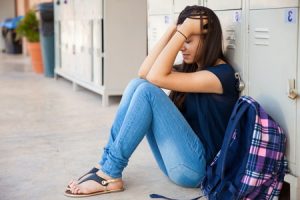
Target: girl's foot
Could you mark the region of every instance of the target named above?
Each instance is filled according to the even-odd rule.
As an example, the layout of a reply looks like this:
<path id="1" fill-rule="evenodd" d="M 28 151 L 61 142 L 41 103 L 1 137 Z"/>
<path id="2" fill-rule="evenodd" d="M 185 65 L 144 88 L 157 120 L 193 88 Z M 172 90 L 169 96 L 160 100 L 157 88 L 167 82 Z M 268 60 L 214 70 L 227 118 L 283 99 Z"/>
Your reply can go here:
<path id="1" fill-rule="evenodd" d="M 121 191 L 123 191 L 123 182 L 121 178 L 117 179 L 113 179 L 113 178 L 105 174 L 100 170 L 95 174 L 93 174 L 86 178 L 88 179 L 86 180 L 83 179 L 83 181 L 78 183 L 73 183 L 70 187 L 65 193 L 65 195 L 74 197 L 83 196 L 88 196 L 106 193 Z"/>
<path id="2" fill-rule="evenodd" d="M 79 182 L 87 177 L 93 173 L 95 173 L 99 170 L 100 166 L 98 163 L 96 166 L 95 164 L 95 167 L 87 173 L 83 175 L 79 178 L 76 180 L 72 179 L 74 180 L 69 181 L 67 188 L 69 189 L 71 186 L 72 185 L 73 185 Z"/>

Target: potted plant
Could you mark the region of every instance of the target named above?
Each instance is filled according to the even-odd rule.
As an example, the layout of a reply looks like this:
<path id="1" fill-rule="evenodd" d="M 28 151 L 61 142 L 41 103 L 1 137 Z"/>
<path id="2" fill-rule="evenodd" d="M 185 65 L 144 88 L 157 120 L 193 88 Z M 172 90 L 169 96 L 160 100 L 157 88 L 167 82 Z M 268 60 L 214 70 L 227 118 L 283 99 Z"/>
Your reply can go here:
<path id="1" fill-rule="evenodd" d="M 30 55 L 32 63 L 33 69 L 35 72 L 39 73 L 43 73 L 43 65 L 41 49 L 40 45 L 39 30 L 39 22 L 36 16 L 36 14 L 33 10 L 29 10 L 24 17 L 20 22 L 17 27 L 16 30 L 18 37 L 24 37 L 27 39 L 28 43 L 28 51 Z"/>

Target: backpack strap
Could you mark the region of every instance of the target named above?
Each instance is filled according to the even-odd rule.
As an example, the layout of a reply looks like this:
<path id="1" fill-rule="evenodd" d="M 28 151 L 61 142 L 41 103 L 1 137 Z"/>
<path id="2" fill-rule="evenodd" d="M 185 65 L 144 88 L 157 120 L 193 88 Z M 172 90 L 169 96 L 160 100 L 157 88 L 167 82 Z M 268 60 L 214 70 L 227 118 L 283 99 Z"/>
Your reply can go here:
<path id="1" fill-rule="evenodd" d="M 221 170 L 221 179 L 224 179 L 224 175 L 226 159 L 229 146 L 233 135 L 235 131 L 236 127 L 239 122 L 240 118 L 244 115 L 244 113 L 250 106 L 250 104 L 245 100 L 241 97 L 239 100 L 238 104 L 236 105 L 230 118 L 230 121 L 226 130 L 225 135 L 226 136 L 224 139 L 221 153 L 225 156 L 220 156 Z"/>
<path id="2" fill-rule="evenodd" d="M 150 196 L 149 194 L 150 198 L 156 198 L 170 200 L 179 200 L 177 199 L 170 198 L 157 194 L 150 194 Z M 196 197 L 192 199 L 189 200 L 198 200 L 202 198 L 203 197 L 205 196 L 199 196 L 197 197 Z"/>
<path id="3" fill-rule="evenodd" d="M 202 184 L 202 191 L 207 195 L 211 193 L 220 182 L 224 179 L 224 175 L 226 158 L 227 151 L 230 145 L 234 131 L 240 119 L 246 110 L 250 105 L 247 101 L 247 98 L 240 97 L 236 103 L 234 107 L 227 126 L 225 133 L 225 135 L 222 146 L 220 150 L 216 156 L 213 162 L 210 167 L 207 167 L 207 174 Z M 221 163 L 216 166 L 217 170 L 213 169 L 213 165 L 217 164 L 216 163 L 216 162 Z M 235 190 L 232 188 L 231 186 L 232 190 Z"/>

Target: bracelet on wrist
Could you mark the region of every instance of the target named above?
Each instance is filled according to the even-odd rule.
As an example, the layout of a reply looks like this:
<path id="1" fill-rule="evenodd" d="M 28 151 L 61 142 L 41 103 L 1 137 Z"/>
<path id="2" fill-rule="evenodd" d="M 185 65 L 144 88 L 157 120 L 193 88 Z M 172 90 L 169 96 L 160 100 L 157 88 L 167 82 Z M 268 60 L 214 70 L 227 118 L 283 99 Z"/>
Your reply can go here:
<path id="1" fill-rule="evenodd" d="M 181 34 L 185 39 L 186 40 L 187 40 L 187 36 L 182 33 L 181 31 L 177 30 L 177 32 Z"/>

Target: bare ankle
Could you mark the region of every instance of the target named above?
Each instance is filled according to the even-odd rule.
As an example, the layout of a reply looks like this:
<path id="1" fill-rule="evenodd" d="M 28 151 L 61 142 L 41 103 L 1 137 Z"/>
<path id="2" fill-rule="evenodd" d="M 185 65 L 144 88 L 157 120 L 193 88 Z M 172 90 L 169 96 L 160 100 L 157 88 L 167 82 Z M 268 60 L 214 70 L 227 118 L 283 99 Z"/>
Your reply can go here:
<path id="1" fill-rule="evenodd" d="M 101 168 L 100 164 L 97 163 L 95 166 L 95 168 L 100 169 Z"/>

